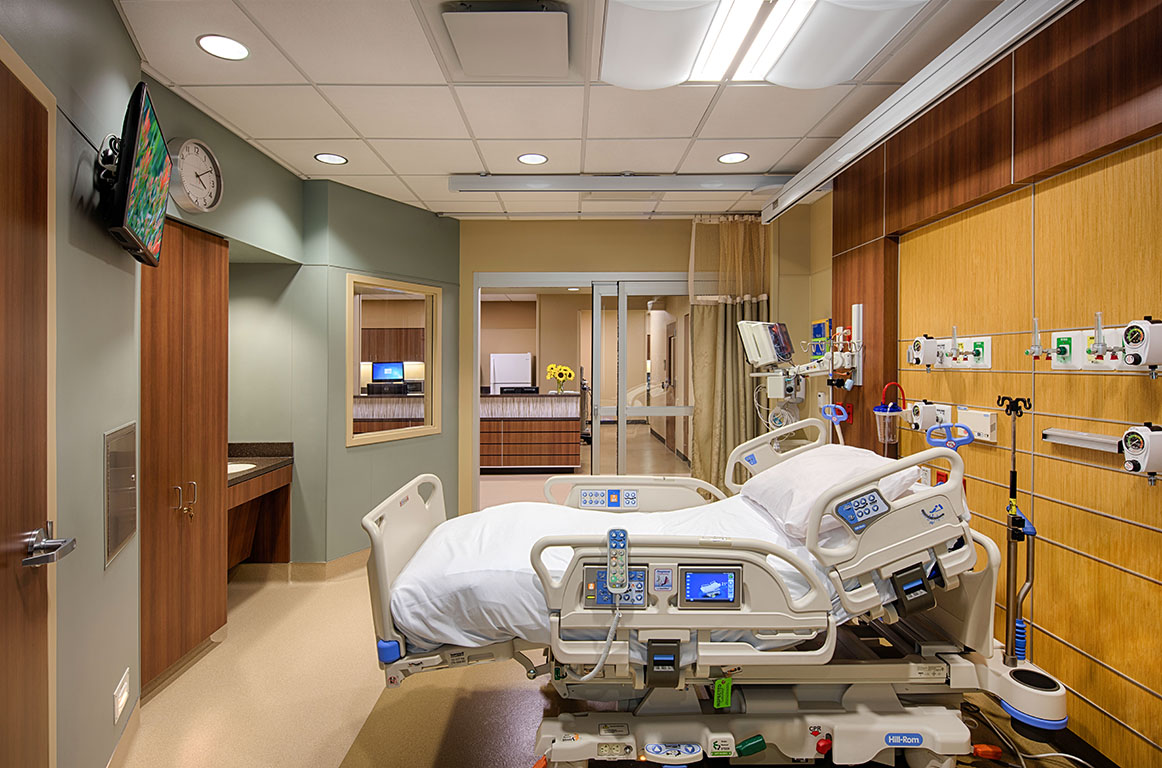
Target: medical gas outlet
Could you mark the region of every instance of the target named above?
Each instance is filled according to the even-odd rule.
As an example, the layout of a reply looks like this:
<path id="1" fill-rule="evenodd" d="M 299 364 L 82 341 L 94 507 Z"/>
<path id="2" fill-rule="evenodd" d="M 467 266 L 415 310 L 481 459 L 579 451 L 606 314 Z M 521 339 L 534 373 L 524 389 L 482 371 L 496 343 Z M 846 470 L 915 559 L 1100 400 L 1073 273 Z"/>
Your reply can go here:
<path id="1" fill-rule="evenodd" d="M 1128 324 L 1122 333 L 1125 363 L 1129 366 L 1136 368 L 1146 367 L 1151 371 L 1151 378 L 1156 378 L 1158 365 L 1162 365 L 1162 321 L 1156 321 L 1150 315 L 1141 320 L 1135 321 Z"/>
<path id="2" fill-rule="evenodd" d="M 1162 471 L 1162 426 L 1146 423 L 1145 425 L 1131 428 L 1124 433 L 1122 439 L 1123 452 L 1125 456 L 1124 467 L 1128 472 L 1146 475 L 1149 479 L 1151 485 L 1155 484 L 1157 474 Z"/>
<path id="3" fill-rule="evenodd" d="M 906 359 L 909 364 L 918 366 L 923 365 L 929 372 L 933 369 L 992 369 L 992 340 L 990 336 L 976 337 L 958 337 L 955 333 L 949 338 L 933 338 L 926 334 L 915 338 L 906 351 Z"/>
<path id="4" fill-rule="evenodd" d="M 932 403 L 926 400 L 914 402 L 910 406 L 907 416 L 908 421 L 914 430 L 923 431 L 936 424 L 947 423 L 951 421 L 951 406 Z"/>

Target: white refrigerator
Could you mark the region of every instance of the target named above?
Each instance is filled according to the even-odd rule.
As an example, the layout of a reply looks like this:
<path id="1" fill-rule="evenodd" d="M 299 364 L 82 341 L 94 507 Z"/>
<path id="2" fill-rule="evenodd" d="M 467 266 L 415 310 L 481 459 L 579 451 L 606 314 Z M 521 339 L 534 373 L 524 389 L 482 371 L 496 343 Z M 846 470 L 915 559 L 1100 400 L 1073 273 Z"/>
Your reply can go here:
<path id="1" fill-rule="evenodd" d="M 502 387 L 511 387 L 518 386 L 527 387 L 532 385 L 532 353 L 492 353 L 490 357 L 490 393 L 499 394 Z"/>

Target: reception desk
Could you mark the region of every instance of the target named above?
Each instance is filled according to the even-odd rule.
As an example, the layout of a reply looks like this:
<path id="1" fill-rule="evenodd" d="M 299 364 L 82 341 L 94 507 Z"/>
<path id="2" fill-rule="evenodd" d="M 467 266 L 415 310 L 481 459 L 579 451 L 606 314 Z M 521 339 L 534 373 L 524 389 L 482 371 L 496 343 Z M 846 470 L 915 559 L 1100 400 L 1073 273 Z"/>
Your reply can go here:
<path id="1" fill-rule="evenodd" d="M 581 422 L 579 393 L 528 395 L 481 395 L 480 412 L 480 467 L 484 469 L 572 470 L 580 466 L 580 444 Z"/>
<path id="2" fill-rule="evenodd" d="M 353 406 L 353 433 L 358 434 L 425 425 L 425 399 L 422 393 L 404 395 L 355 395 Z"/>

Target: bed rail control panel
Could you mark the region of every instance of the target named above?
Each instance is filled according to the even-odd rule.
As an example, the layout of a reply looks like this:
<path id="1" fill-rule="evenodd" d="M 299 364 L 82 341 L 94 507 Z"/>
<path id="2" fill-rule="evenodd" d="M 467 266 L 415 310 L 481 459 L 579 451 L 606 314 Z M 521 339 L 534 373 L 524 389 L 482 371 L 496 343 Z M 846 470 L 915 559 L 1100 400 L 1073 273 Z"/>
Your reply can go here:
<path id="1" fill-rule="evenodd" d="M 703 750 L 700 745 L 689 743 L 653 743 L 644 745 L 643 756 L 646 761 L 671 765 L 682 765 L 701 761 L 703 757 Z"/>
<path id="2" fill-rule="evenodd" d="M 598 489 L 580 490 L 580 508 L 585 509 L 636 509 L 638 505 L 638 490 L 633 488 L 613 488 L 609 489 Z"/>
<path id="3" fill-rule="evenodd" d="M 859 496 L 842 502 L 836 506 L 835 511 L 837 516 L 841 519 L 856 533 L 860 533 L 864 530 L 879 517 L 887 513 L 890 509 L 890 505 L 875 489 Z"/>
<path id="4" fill-rule="evenodd" d="M 901 618 L 934 607 L 936 603 L 931 584 L 922 565 L 917 565 L 892 574 L 891 584 L 896 595 L 895 607 Z"/>
<path id="5" fill-rule="evenodd" d="M 607 568 L 603 566 L 585 566 L 585 580 L 584 607 L 589 608 L 600 608 L 607 609 L 613 607 L 613 598 L 607 583 Z M 645 609 L 646 605 L 646 587 L 647 567 L 638 565 L 630 565 L 628 570 L 627 589 L 619 598 L 619 607 L 623 610 Z"/>
<path id="6" fill-rule="evenodd" d="M 678 579 L 678 607 L 684 609 L 737 609 L 741 608 L 742 586 L 742 569 L 738 566 L 706 566 L 702 567 L 680 567 Z"/>

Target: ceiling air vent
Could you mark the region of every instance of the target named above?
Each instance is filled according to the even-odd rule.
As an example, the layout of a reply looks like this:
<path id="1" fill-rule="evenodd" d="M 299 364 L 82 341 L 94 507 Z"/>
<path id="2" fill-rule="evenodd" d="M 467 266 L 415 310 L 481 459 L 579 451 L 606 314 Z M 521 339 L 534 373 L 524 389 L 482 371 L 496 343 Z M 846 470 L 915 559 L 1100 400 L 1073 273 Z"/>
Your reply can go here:
<path id="1" fill-rule="evenodd" d="M 442 15 L 463 72 L 470 77 L 492 77 L 542 79 L 563 78 L 569 74 L 568 15 L 560 2 L 494 2 L 457 2 L 444 5 Z"/>

